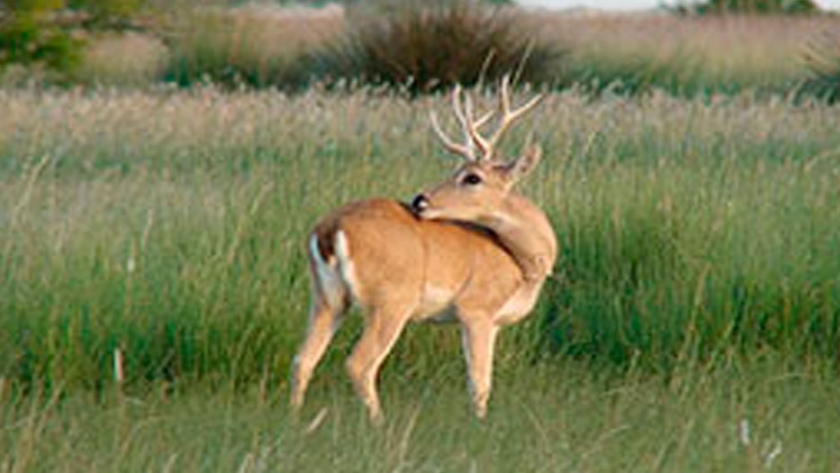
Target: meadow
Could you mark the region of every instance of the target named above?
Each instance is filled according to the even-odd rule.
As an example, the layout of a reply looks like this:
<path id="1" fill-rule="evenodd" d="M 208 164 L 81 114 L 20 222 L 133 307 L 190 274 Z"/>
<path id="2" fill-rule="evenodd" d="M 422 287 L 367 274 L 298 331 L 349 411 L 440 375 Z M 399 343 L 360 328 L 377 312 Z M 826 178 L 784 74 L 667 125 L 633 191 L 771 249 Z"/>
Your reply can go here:
<path id="1" fill-rule="evenodd" d="M 371 429 L 343 371 L 343 361 L 360 329 L 360 316 L 346 323 L 317 373 L 305 410 L 296 418 L 287 411 L 287 369 L 304 330 L 308 301 L 304 251 L 307 232 L 318 217 L 341 203 L 375 194 L 403 199 L 448 175 L 455 163 L 441 151 L 429 129 L 427 110 L 448 108 L 445 96 L 409 100 L 385 89 L 363 88 L 329 92 L 315 88 L 293 97 L 270 91 L 224 92 L 211 86 L 186 90 L 76 90 L 2 89 L 0 102 L 0 471 L 833 471 L 840 467 L 840 378 L 836 369 L 840 356 L 840 114 L 835 107 L 741 94 L 689 100 L 656 92 L 633 98 L 606 93 L 597 98 L 575 89 L 550 94 L 538 110 L 513 132 L 504 147 L 513 154 L 531 131 L 547 152 L 541 167 L 522 189 L 548 212 L 562 245 L 561 258 L 536 310 L 526 322 L 502 332 L 489 419 L 480 423 L 471 417 L 456 327 L 413 326 L 404 335 L 384 367 L 381 387 L 387 420 L 382 430 Z M 114 379 L 117 353 L 122 359 L 120 379 Z"/>

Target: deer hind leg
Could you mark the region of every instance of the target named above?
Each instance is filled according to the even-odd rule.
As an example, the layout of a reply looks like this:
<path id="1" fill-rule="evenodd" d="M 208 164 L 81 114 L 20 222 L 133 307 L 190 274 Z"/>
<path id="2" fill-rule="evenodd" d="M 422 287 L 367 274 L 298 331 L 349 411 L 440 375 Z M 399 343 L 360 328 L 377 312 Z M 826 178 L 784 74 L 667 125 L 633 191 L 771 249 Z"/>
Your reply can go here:
<path id="1" fill-rule="evenodd" d="M 370 420 L 375 424 L 381 424 L 384 418 L 381 408 L 376 386 L 379 369 L 401 333 L 411 313 L 411 308 L 397 305 L 390 307 L 375 308 L 368 316 L 364 330 L 352 353 L 346 363 L 347 371 L 353 382 L 355 390 L 367 408 Z"/>
<path id="2" fill-rule="evenodd" d="M 340 323 L 342 316 L 343 308 L 336 309 L 321 301 L 315 300 L 310 311 L 307 335 L 293 362 L 291 407 L 296 409 L 302 406 L 307 388 L 313 372 L 324 353 Z"/>
<path id="3" fill-rule="evenodd" d="M 462 325 L 462 344 L 468 372 L 468 386 L 472 399 L 476 416 L 483 419 L 486 415 L 488 402 L 492 386 L 492 375 L 495 340 L 498 333 L 498 328 L 491 319 L 484 318 L 465 320 Z"/>
<path id="4" fill-rule="evenodd" d="M 326 263 L 318 252 L 317 245 L 313 237 L 310 246 L 310 273 L 312 284 L 312 300 L 308 322 L 307 335 L 294 360 L 292 370 L 292 391 L 290 403 L 293 408 L 299 408 L 303 404 L 305 393 L 314 370 L 324 353 L 340 323 L 349 303 L 347 291 L 342 282 L 336 265 Z"/>

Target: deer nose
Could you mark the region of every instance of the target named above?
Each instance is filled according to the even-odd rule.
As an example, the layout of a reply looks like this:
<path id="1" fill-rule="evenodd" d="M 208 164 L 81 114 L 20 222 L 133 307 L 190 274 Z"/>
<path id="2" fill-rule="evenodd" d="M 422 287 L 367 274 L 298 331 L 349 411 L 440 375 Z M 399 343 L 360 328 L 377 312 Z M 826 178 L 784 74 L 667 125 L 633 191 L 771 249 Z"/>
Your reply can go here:
<path id="1" fill-rule="evenodd" d="M 428 208 L 429 204 L 428 198 L 423 194 L 418 194 L 413 200 L 411 204 L 413 211 L 417 214 L 421 213 Z"/>

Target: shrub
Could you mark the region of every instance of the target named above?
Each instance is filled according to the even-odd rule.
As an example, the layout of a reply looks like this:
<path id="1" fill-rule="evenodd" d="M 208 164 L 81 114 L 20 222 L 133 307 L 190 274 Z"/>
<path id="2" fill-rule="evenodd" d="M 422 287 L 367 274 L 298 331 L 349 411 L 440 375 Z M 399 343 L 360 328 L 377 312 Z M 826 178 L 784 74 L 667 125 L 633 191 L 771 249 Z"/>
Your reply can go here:
<path id="1" fill-rule="evenodd" d="M 108 28 L 121 27 L 126 24 L 130 16 L 136 14 L 142 5 L 143 0 L 16 0 L 8 3 L 0 16 L 0 71 L 13 64 L 35 69 L 44 68 L 65 76 L 81 62 L 85 44 L 84 38 L 90 29 L 103 26 Z"/>
<path id="2" fill-rule="evenodd" d="M 456 83 L 472 85 L 482 80 L 491 82 L 512 71 L 518 71 L 522 82 L 537 83 L 562 82 L 561 59 L 565 57 L 564 51 L 537 40 L 524 25 L 515 10 L 484 7 L 465 1 L 439 3 L 431 6 L 408 5 L 394 6 L 388 11 L 366 11 L 351 13 L 348 29 L 340 39 L 315 55 L 317 74 L 326 80 L 347 79 L 404 88 L 412 94 L 437 91 Z"/>
<path id="3" fill-rule="evenodd" d="M 813 0 L 709 0 L 709 1 L 690 7 L 690 11 L 701 14 L 712 13 L 748 13 L 771 14 L 804 14 L 817 12 L 819 8 Z"/>
<path id="4" fill-rule="evenodd" d="M 25 11 L 16 14 L 12 14 L 0 21 L 0 70 L 4 69 L 11 64 L 20 64 L 26 66 L 44 66 L 58 71 L 65 72 L 77 65 L 81 57 L 83 41 L 75 37 L 69 32 L 44 20 L 42 15 L 36 12 Z"/>

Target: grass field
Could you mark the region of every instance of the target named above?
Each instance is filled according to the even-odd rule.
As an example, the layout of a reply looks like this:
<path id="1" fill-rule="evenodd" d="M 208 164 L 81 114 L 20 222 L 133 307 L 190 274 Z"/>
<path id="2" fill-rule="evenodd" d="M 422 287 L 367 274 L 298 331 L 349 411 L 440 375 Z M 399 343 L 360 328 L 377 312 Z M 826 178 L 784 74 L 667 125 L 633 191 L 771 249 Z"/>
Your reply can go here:
<path id="1" fill-rule="evenodd" d="M 454 164 L 439 151 L 427 124 L 426 109 L 447 107 L 443 97 L 409 101 L 372 89 L 330 94 L 316 89 L 293 98 L 270 92 L 225 93 L 201 87 L 195 90 L 55 92 L 20 89 L 0 93 L 0 471 L 835 471 L 839 466 L 840 335 L 840 112 L 826 105 L 794 106 L 780 99 L 757 100 L 745 94 L 711 101 L 676 99 L 657 93 L 631 100 L 608 95 L 596 100 L 575 91 L 552 95 L 512 136 L 506 147 L 514 151 L 531 129 L 547 151 L 544 162 L 523 190 L 548 211 L 562 244 L 562 257 L 533 317 L 502 334 L 489 419 L 483 424 L 471 419 L 456 328 L 412 326 L 384 368 L 382 389 L 388 421 L 381 431 L 370 429 L 344 375 L 342 361 L 359 330 L 359 317 L 345 326 L 318 372 L 305 410 L 297 420 L 286 413 L 287 368 L 303 332 L 308 300 L 303 249 L 307 230 L 319 216 L 340 203 L 376 194 L 404 198 L 444 177 Z M 125 382 L 114 382 L 113 357 L 118 349 L 124 358 Z"/>

